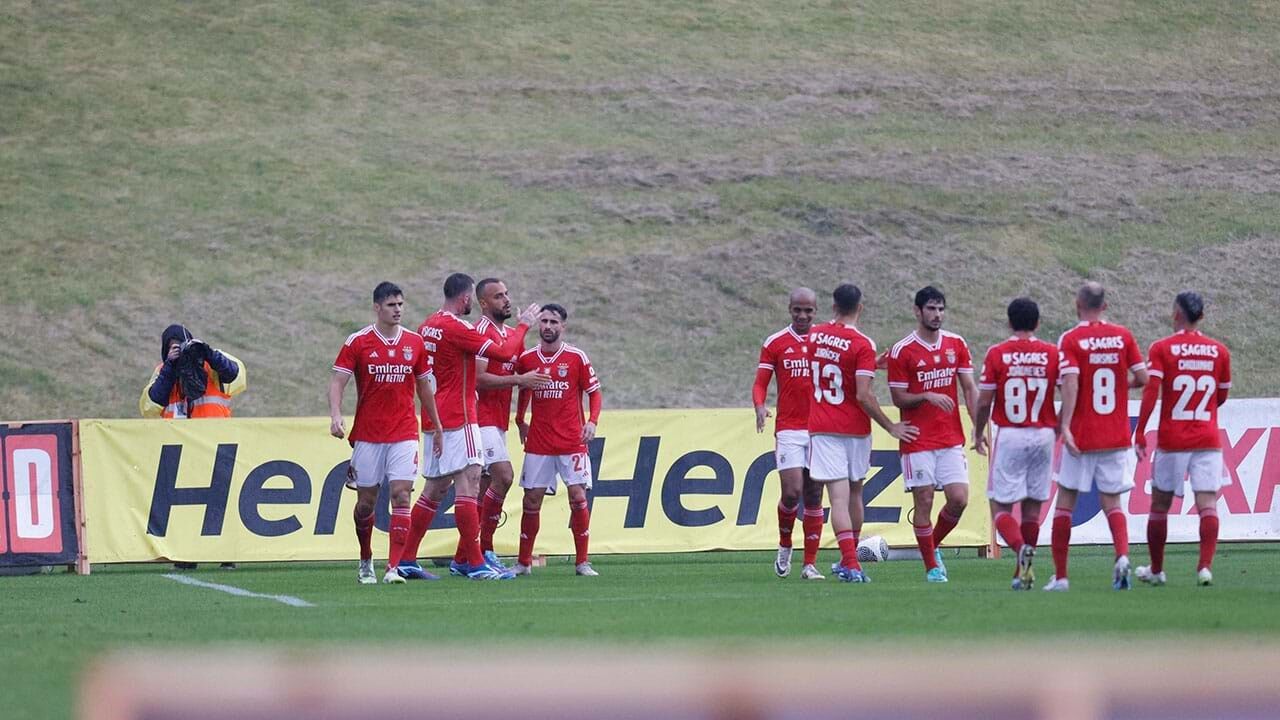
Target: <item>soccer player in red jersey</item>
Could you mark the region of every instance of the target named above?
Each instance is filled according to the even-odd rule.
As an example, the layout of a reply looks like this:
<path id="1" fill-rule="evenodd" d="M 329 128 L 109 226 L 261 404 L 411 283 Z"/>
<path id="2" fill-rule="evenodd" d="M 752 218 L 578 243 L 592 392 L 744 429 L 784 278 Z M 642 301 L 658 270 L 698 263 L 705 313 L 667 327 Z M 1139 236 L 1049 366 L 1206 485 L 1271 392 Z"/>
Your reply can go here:
<path id="1" fill-rule="evenodd" d="M 1172 322 L 1175 333 L 1154 343 L 1149 350 L 1149 375 L 1158 382 L 1147 384 L 1143 394 L 1134 442 L 1140 460 L 1147 453 L 1144 430 L 1156 404 L 1163 394 L 1157 433 L 1157 444 L 1152 477 L 1152 501 L 1147 531 L 1151 565 L 1135 569 L 1138 580 L 1161 586 L 1167 581 L 1163 566 L 1167 529 L 1167 515 L 1174 497 L 1183 495 L 1185 482 L 1189 478 L 1200 520 L 1200 550 L 1198 566 L 1198 584 L 1206 586 L 1212 584 L 1211 566 L 1216 549 L 1219 525 L 1216 507 L 1218 492 L 1224 484 L 1224 465 L 1216 411 L 1227 399 L 1231 384 L 1230 353 L 1224 344 L 1199 332 L 1198 326 L 1204 314 L 1204 300 L 1195 292 L 1183 292 L 1176 296 Z"/>
<path id="2" fill-rule="evenodd" d="M 809 469 L 814 482 L 826 487 L 831 506 L 831 522 L 841 553 L 841 560 L 831 568 L 840 581 L 859 583 L 869 582 L 857 559 L 857 547 L 864 516 L 862 497 L 863 483 L 870 467 L 871 439 L 871 418 L 899 441 L 914 441 L 918 430 L 909 424 L 892 422 L 884 415 L 871 388 L 876 369 L 876 351 L 874 342 L 855 327 L 863 309 L 861 290 L 852 284 L 842 284 L 833 291 L 833 321 L 813 327 L 810 334 L 812 390 L 807 425 L 810 438 Z"/>
<path id="3" fill-rule="evenodd" d="M 348 439 L 354 449 L 347 474 L 358 490 L 354 517 L 356 533 L 360 546 L 359 583 L 376 584 L 372 561 L 371 539 L 377 495 L 383 479 L 388 480 L 392 510 L 390 533 L 391 550 L 383 581 L 389 583 L 405 583 L 397 568 L 409 528 L 412 491 L 418 468 L 418 421 L 414 400 L 415 388 L 422 407 L 422 414 L 435 422 L 434 436 L 439 446 L 439 423 L 430 376 L 431 371 L 421 336 L 403 330 L 400 323 L 404 303 L 402 289 L 389 282 L 381 282 L 372 293 L 377 321 L 348 337 L 335 360 L 328 393 L 332 436 L 343 439 L 345 432 L 341 408 L 343 392 L 350 378 L 356 378 L 357 405 L 354 423 Z"/>
<path id="4" fill-rule="evenodd" d="M 914 497 L 913 525 L 929 582 L 947 582 L 948 578 L 938 546 L 958 523 L 968 502 L 968 475 L 964 435 L 958 406 L 957 383 L 963 393 L 966 408 L 972 418 L 976 407 L 977 393 L 969 348 L 961 336 L 941 330 L 946 308 L 945 295 L 931 285 L 917 292 L 913 302 L 918 327 L 889 351 L 888 376 L 892 401 L 902 412 L 902 420 L 919 428 L 919 437 L 899 442 L 905 487 Z M 934 527 L 930 525 L 935 490 L 942 489 L 946 502 Z"/>
<path id="5" fill-rule="evenodd" d="M 1063 355 L 1060 430 L 1064 448 L 1055 478 L 1059 488 L 1052 528 L 1052 546 L 1055 574 L 1044 590 L 1061 592 L 1070 589 L 1067 573 L 1072 514 L 1079 492 L 1086 492 L 1096 485 L 1113 538 L 1116 559 L 1113 571 L 1113 588 L 1121 590 L 1130 588 L 1127 519 L 1120 505 L 1120 495 L 1134 486 L 1125 464 L 1131 436 L 1127 405 L 1129 389 L 1143 386 L 1149 378 L 1138 347 L 1129 329 L 1102 319 L 1107 307 L 1103 285 L 1091 281 L 1082 285 L 1075 300 L 1079 324 L 1062 335 L 1057 344 Z"/>
<path id="6" fill-rule="evenodd" d="M 530 575 L 534 545 L 540 525 L 540 511 L 546 490 L 556 487 L 558 477 L 565 483 L 571 511 L 570 526 L 576 549 L 575 571 L 578 576 L 598 576 L 589 561 L 588 550 L 590 515 L 586 493 L 592 482 L 592 471 L 587 445 L 594 438 L 602 404 L 599 381 L 586 353 L 562 340 L 568 312 L 557 303 L 542 306 L 539 318 L 540 344 L 522 353 L 517 361 L 516 373 L 538 372 L 551 376 L 551 385 L 538 389 L 521 389 L 518 397 L 516 422 L 525 451 L 520 483 L 524 491 L 519 554 L 514 570 L 517 575 Z M 589 418 L 584 424 L 582 396 L 585 392 L 589 400 Z M 532 419 L 526 425 L 525 412 L 532 405 Z"/>
<path id="7" fill-rule="evenodd" d="M 481 519 L 480 542 L 483 555 L 488 565 L 505 570 L 493 547 L 493 537 L 501 517 L 504 502 L 515 475 L 507 448 L 506 434 L 510 420 L 513 388 L 520 387 L 533 389 L 550 384 L 550 377 L 538 372 L 515 374 L 515 362 L 519 355 L 518 351 L 506 357 L 491 360 L 481 357 L 476 359 L 478 397 L 477 414 L 483 448 L 483 466 L 479 495 L 481 499 Z M 511 330 L 504 322 L 513 315 L 507 286 L 498 278 L 484 278 L 476 284 L 475 293 L 482 317 L 476 325 L 476 330 L 496 345 L 504 345 Z M 455 557 L 460 562 L 465 562 L 465 558 Z"/>
<path id="8" fill-rule="evenodd" d="M 822 504 L 822 486 L 809 480 L 807 469 L 809 438 L 807 429 L 810 397 L 813 393 L 807 337 L 816 313 L 816 295 L 809 288 L 796 288 L 789 296 L 790 325 L 768 337 L 761 348 L 752 395 L 755 411 L 757 432 L 763 432 L 770 413 L 766 404 L 768 390 L 772 377 L 777 377 L 777 418 L 775 424 L 775 459 L 781 486 L 781 495 L 778 507 L 779 546 L 774 567 L 777 577 L 787 577 L 791 569 L 793 527 L 802 497 L 804 501 L 803 531 L 804 543 L 802 579 L 824 580 L 815 565 L 820 545 L 824 516 Z"/>
<path id="9" fill-rule="evenodd" d="M 431 418 L 423 417 L 426 486 L 413 509 L 411 526 L 403 558 L 415 568 L 419 546 L 450 486 L 455 488 L 455 518 L 465 563 L 451 563 L 450 573 L 479 580 L 504 579 L 514 576 L 490 567 L 484 560 L 479 541 L 479 514 L 477 499 L 483 450 L 477 421 L 476 356 L 498 360 L 522 349 L 524 337 L 537 312 L 537 305 L 531 305 L 520 315 L 520 322 L 503 343 L 494 343 L 461 317 L 471 314 L 474 280 L 464 273 L 453 273 L 444 282 L 445 301 L 441 309 L 426 319 L 418 329 L 433 367 L 440 424 Z M 429 432 L 438 427 L 443 430 L 439 441 Z"/>
<path id="10" fill-rule="evenodd" d="M 1052 463 L 1057 421 L 1053 398 L 1062 363 L 1061 354 L 1057 346 L 1034 337 L 1040 321 L 1038 305 L 1029 298 L 1017 298 L 1008 305 L 1007 316 L 1013 336 L 989 349 L 985 357 L 979 382 L 979 400 L 973 430 L 973 448 L 981 454 L 987 453 L 986 426 L 989 418 L 993 426 L 987 492 L 995 528 L 1017 555 L 1017 565 L 1012 584 L 1013 590 L 1031 590 L 1034 583 L 1032 560 L 1040 529 L 1039 518 L 1041 506 L 1050 496 Z M 1021 504 L 1021 525 L 1012 517 L 1012 505 Z"/>

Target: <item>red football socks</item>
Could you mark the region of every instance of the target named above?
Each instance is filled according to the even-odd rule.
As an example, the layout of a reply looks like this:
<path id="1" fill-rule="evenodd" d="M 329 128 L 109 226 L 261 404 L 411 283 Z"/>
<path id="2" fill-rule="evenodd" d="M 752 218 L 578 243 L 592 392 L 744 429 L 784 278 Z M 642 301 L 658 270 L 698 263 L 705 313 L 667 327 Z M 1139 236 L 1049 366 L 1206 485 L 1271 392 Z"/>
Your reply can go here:
<path id="1" fill-rule="evenodd" d="M 460 550 L 469 566 L 478 567 L 484 565 L 484 559 L 479 543 L 479 515 L 476 497 L 460 496 L 455 498 L 454 514 L 460 541 Z"/>
<path id="2" fill-rule="evenodd" d="M 777 507 L 777 511 L 779 532 L 779 546 L 785 548 L 791 548 L 794 525 L 797 516 L 798 506 L 787 508 L 780 502 Z"/>
<path id="3" fill-rule="evenodd" d="M 519 553 L 517 561 L 520 565 L 531 566 L 533 549 L 540 526 L 540 515 L 538 511 L 525 510 L 522 516 L 519 546 Z"/>
<path id="4" fill-rule="evenodd" d="M 411 522 L 411 511 L 409 507 L 393 507 L 391 513 L 389 532 L 389 548 L 388 569 L 392 569 L 398 566 L 402 559 L 406 541 L 410 530 Z"/>
<path id="5" fill-rule="evenodd" d="M 836 536 L 841 554 L 841 565 L 846 568 L 862 570 L 857 558 L 857 551 L 858 537 L 850 530 L 837 533 Z"/>
<path id="6" fill-rule="evenodd" d="M 1072 526 L 1072 510 L 1063 508 L 1056 508 L 1053 519 L 1051 540 L 1052 546 L 1052 552 L 1055 569 L 1055 577 L 1059 579 L 1067 579 L 1067 572 L 1069 548 Z"/>
<path id="7" fill-rule="evenodd" d="M 500 494 L 491 486 L 486 490 L 481 507 L 481 518 L 480 541 L 482 551 L 493 551 L 493 538 L 501 517 L 502 510 L 505 499 L 505 493 Z"/>
<path id="8" fill-rule="evenodd" d="M 1112 534 L 1116 557 L 1127 556 L 1129 552 L 1129 543 L 1127 529 L 1127 519 L 1123 511 L 1119 507 L 1110 509 L 1106 514 L 1108 523 Z"/>
<path id="9" fill-rule="evenodd" d="M 1167 512 L 1159 512 L 1152 510 L 1148 516 L 1147 537 L 1151 562 L 1150 570 L 1154 574 L 1162 572 L 1163 566 L 1168 527 L 1168 519 Z"/>
<path id="10" fill-rule="evenodd" d="M 933 529 L 933 541 L 935 548 L 941 545 L 946 537 L 956 526 L 961 518 L 958 514 L 954 515 L 945 507 L 940 511 L 938 519 Z"/>
<path id="11" fill-rule="evenodd" d="M 807 566 L 815 563 L 819 552 L 824 522 L 824 512 L 821 506 L 811 508 L 805 507 L 802 525 L 804 534 L 803 553 L 803 561 Z"/>
<path id="12" fill-rule="evenodd" d="M 1022 533 L 1018 523 L 1009 512 L 998 512 L 994 519 L 994 524 L 999 534 L 1014 552 L 1019 552 L 1024 544 Z"/>
<path id="13" fill-rule="evenodd" d="M 575 563 L 580 564 L 588 562 L 589 529 L 590 521 L 590 513 L 587 502 L 585 500 L 580 503 L 571 503 L 570 527 L 573 535 L 576 553 Z"/>
<path id="14" fill-rule="evenodd" d="M 1021 525 L 1021 536 L 1024 543 L 1036 547 L 1038 544 L 1038 539 L 1040 531 L 1040 523 L 1036 520 L 1032 520 L 1024 519 Z"/>
<path id="15" fill-rule="evenodd" d="M 356 534 L 360 548 L 360 560 L 365 561 L 372 559 L 371 536 L 375 521 L 375 514 L 371 512 L 367 516 L 362 517 L 353 511 L 353 515 Z"/>
<path id="16" fill-rule="evenodd" d="M 433 521 L 440 504 L 427 498 L 425 490 L 412 509 L 410 529 L 405 544 L 402 559 L 417 561 L 420 544 Z"/>
<path id="17" fill-rule="evenodd" d="M 921 553 L 926 570 L 930 570 L 937 567 L 933 535 L 933 528 L 929 525 L 916 525 L 914 529 L 918 546 Z"/>
<path id="18" fill-rule="evenodd" d="M 1200 548 L 1198 570 L 1211 568 L 1216 549 L 1219 531 L 1219 518 L 1215 507 L 1200 511 Z"/>

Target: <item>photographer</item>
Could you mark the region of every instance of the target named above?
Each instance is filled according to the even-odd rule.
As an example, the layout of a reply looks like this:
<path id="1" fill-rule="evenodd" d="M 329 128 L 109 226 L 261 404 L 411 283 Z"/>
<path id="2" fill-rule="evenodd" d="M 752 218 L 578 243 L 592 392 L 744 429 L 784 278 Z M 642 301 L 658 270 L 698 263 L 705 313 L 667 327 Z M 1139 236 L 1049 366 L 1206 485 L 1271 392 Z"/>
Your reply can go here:
<path id="1" fill-rule="evenodd" d="M 184 326 L 173 324 L 162 333 L 161 360 L 138 401 L 142 417 L 172 419 L 199 418 L 231 418 L 231 398 L 246 388 L 246 374 L 242 363 L 230 354 L 220 351 L 193 337 Z M 196 562 L 174 562 L 177 569 L 195 569 Z M 225 562 L 220 565 L 225 569 L 235 569 L 235 563 Z"/>
<path id="2" fill-rule="evenodd" d="M 222 352 L 193 337 L 185 327 L 176 324 L 168 327 L 162 335 L 161 362 L 141 395 L 139 407 L 144 417 L 172 419 L 189 418 L 223 418 L 232 416 L 230 398 L 244 390 L 246 385 L 243 364 L 228 353 Z"/>

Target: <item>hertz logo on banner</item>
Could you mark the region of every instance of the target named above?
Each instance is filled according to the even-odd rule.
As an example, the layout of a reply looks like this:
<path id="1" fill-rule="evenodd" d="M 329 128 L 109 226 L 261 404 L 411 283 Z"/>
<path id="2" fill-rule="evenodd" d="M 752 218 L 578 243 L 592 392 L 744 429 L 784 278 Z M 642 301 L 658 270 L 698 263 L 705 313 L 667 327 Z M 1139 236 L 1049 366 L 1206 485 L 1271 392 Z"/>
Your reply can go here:
<path id="1" fill-rule="evenodd" d="M 0 565 L 19 566 L 74 563 L 80 558 L 73 451 L 74 426 L 69 421 L 0 426 L 0 488 L 3 501 L 0 514 Z"/>
<path id="2" fill-rule="evenodd" d="M 356 494 L 343 488 L 351 447 L 329 436 L 327 418 L 156 421 L 138 420 L 86 420 L 81 423 L 90 554 L 93 562 L 122 562 L 161 559 L 219 561 L 354 559 L 358 552 L 351 519 Z M 591 493 L 593 550 L 600 552 L 670 552 L 718 549 L 776 549 L 776 507 L 779 497 L 771 434 L 755 434 L 753 412 L 741 410 L 608 411 L 589 452 L 597 475 Z M 865 497 L 868 505 L 866 535 L 882 534 L 893 544 L 915 544 L 909 520 L 910 497 L 902 491 L 896 443 L 886 434 L 877 434 Z M 970 456 L 974 504 L 950 539 L 955 545 L 985 546 L 990 538 L 989 516 L 979 499 L 985 486 L 986 460 Z M 457 539 L 450 514 L 441 512 L 423 547 L 424 556 L 452 556 Z M 539 549 L 550 554 L 573 553 L 572 537 L 567 533 L 543 532 Z M 544 527 L 568 526 L 567 501 L 552 498 L 544 507 Z M 499 528 L 495 541 L 498 552 L 514 552 L 518 542 L 518 522 Z M 522 455 L 515 433 L 508 434 L 518 478 Z M 508 495 L 507 512 L 518 516 L 521 492 L 516 488 Z M 378 528 L 387 528 L 386 497 L 379 504 Z M 386 534 L 375 532 L 376 553 L 385 553 Z M 831 532 L 823 540 L 834 545 Z"/>

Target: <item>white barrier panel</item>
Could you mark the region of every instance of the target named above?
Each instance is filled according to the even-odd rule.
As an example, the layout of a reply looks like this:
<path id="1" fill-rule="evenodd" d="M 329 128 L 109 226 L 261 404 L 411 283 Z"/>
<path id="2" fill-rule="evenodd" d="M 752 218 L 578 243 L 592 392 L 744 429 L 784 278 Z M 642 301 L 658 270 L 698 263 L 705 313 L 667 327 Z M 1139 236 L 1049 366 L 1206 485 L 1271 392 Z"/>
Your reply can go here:
<path id="1" fill-rule="evenodd" d="M 1280 399 L 1231 399 L 1218 410 L 1224 456 L 1224 485 L 1218 501 L 1221 540 L 1280 540 L 1280 447 Z M 1128 516 L 1129 535 L 1132 542 L 1144 543 L 1151 500 L 1152 457 L 1139 464 L 1134 454 L 1129 455 L 1129 471 L 1133 473 L 1135 488 L 1123 497 L 1122 505 Z M 1080 495 L 1073 519 L 1072 544 L 1108 544 L 1112 541 L 1109 527 L 1101 511 L 1096 491 Z M 1199 520 L 1189 486 L 1184 499 L 1176 500 L 1169 513 L 1168 542 L 1199 542 Z M 1158 409 L 1147 427 L 1148 448 L 1154 448 Z M 1051 523 L 1042 524 L 1040 546 L 1050 543 Z M 1130 400 L 1131 424 L 1136 425 L 1139 403 Z M 1042 515 L 1049 515 L 1054 500 L 1052 496 Z"/>

